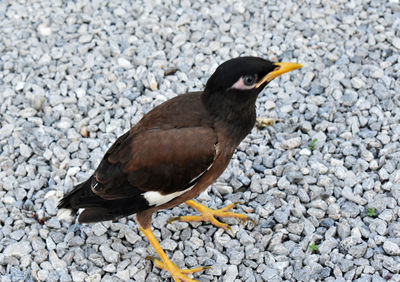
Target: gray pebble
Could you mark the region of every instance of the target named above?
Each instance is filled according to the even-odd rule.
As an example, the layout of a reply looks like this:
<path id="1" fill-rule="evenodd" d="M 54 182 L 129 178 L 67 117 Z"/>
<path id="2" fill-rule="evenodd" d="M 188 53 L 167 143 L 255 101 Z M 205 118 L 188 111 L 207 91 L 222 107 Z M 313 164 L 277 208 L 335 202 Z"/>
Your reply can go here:
<path id="1" fill-rule="evenodd" d="M 383 248 L 387 254 L 392 256 L 396 256 L 400 255 L 400 248 L 398 244 L 391 242 L 393 241 L 387 240 L 386 240 L 383 245 Z"/>
<path id="2" fill-rule="evenodd" d="M 296 138 L 287 139 L 289 140 L 284 140 L 282 143 L 282 148 L 287 149 L 292 149 L 300 146 L 301 144 L 301 138 L 299 137 L 294 137 Z"/>
<path id="3" fill-rule="evenodd" d="M 55 270 L 61 269 L 65 269 L 67 265 L 66 262 L 61 259 L 60 260 L 54 250 L 51 250 L 49 253 L 49 258 L 50 262 Z"/>
<path id="4" fill-rule="evenodd" d="M 361 244 L 354 246 L 350 247 L 349 252 L 347 252 L 355 258 L 359 258 L 362 257 L 365 253 L 367 249 L 367 244 L 364 242 L 361 243 Z"/>
<path id="5" fill-rule="evenodd" d="M 266 268 L 268 269 L 265 269 L 261 276 L 264 281 L 273 281 L 279 279 L 280 279 L 280 277 L 277 270 L 270 268 Z"/>
<path id="6" fill-rule="evenodd" d="M 32 149 L 28 146 L 24 144 L 21 144 L 20 147 L 20 153 L 23 157 L 28 158 L 30 157 L 32 153 Z"/>
<path id="7" fill-rule="evenodd" d="M 288 223 L 289 213 L 290 215 L 290 210 L 287 208 L 279 209 L 275 210 L 274 215 L 274 219 L 278 222 L 283 224 L 287 224 Z"/>
<path id="8" fill-rule="evenodd" d="M 116 263 L 119 261 L 119 257 L 120 257 L 119 253 L 112 250 L 109 246 L 105 245 L 101 245 L 100 248 L 100 250 L 105 260 L 110 263 Z"/>
<path id="9" fill-rule="evenodd" d="M 93 233 L 97 236 L 100 236 L 106 233 L 107 231 L 107 227 L 106 229 L 102 223 L 97 223 L 93 225 L 92 224 L 92 229 Z"/>
<path id="10" fill-rule="evenodd" d="M 238 269 L 236 265 L 229 265 L 226 270 L 226 272 L 222 278 L 222 281 L 227 282 L 234 281 L 238 275 L 239 274 Z"/>
<path id="11" fill-rule="evenodd" d="M 328 237 L 319 245 L 318 250 L 321 254 L 330 254 L 331 251 L 338 246 L 338 241 L 335 239 L 331 237 Z"/>
<path id="12" fill-rule="evenodd" d="M 161 242 L 161 245 L 164 250 L 167 250 L 172 251 L 176 249 L 178 244 L 174 241 L 170 239 L 166 239 Z"/>
<path id="13" fill-rule="evenodd" d="M 325 218 L 321 221 L 320 225 L 323 227 L 327 227 L 328 228 L 334 225 L 335 222 L 334 221 L 332 218 Z"/>
<path id="14" fill-rule="evenodd" d="M 245 246 L 256 243 L 254 237 L 250 236 L 246 231 L 244 231 L 237 234 L 237 235 L 241 244 Z"/>
<path id="15" fill-rule="evenodd" d="M 17 231 L 13 231 L 10 235 L 11 238 L 17 241 L 19 241 L 25 234 L 24 230 L 15 230 Z"/>
<path id="16" fill-rule="evenodd" d="M 31 244 L 27 241 L 22 241 L 14 243 L 13 243 L 5 247 L 3 254 L 6 256 L 14 256 L 18 258 L 20 258 L 30 253 L 32 249 Z"/>

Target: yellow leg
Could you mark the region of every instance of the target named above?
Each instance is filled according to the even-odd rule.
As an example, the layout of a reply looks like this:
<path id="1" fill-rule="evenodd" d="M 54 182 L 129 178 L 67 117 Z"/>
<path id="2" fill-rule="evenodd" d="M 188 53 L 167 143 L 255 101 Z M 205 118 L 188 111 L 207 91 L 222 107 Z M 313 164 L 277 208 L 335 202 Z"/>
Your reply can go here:
<path id="1" fill-rule="evenodd" d="M 162 261 L 151 257 L 146 258 L 152 260 L 156 267 L 169 271 L 175 282 L 183 281 L 186 282 L 192 282 L 197 281 L 187 277 L 185 274 L 189 274 L 211 268 L 207 266 L 205 267 L 199 267 L 192 269 L 185 269 L 181 270 L 169 259 L 157 240 L 150 228 L 145 228 L 139 227 L 141 231 L 142 231 L 149 241 L 160 257 Z"/>
<path id="2" fill-rule="evenodd" d="M 211 269 L 211 267 L 209 266 L 201 266 L 203 267 L 198 267 L 190 269 L 180 269 L 180 272 L 184 274 L 191 274 L 193 273 L 202 271 L 206 269 Z M 165 263 L 151 256 L 147 256 L 146 259 L 151 260 L 156 267 L 159 268 L 169 271 Z"/>
<path id="3" fill-rule="evenodd" d="M 233 234 L 231 227 L 227 224 L 221 222 L 216 219 L 215 216 L 220 217 L 231 217 L 238 218 L 243 221 L 249 220 L 256 224 L 255 221 L 250 218 L 246 215 L 232 212 L 227 212 L 232 208 L 239 203 L 233 203 L 227 206 L 217 210 L 214 210 L 207 207 L 192 200 L 187 200 L 189 201 L 184 202 L 191 207 L 199 211 L 202 214 L 198 216 L 182 216 L 173 218 L 167 222 L 169 223 L 177 220 L 186 222 L 193 221 L 208 221 L 212 223 L 212 224 L 225 230 L 230 230 Z"/>

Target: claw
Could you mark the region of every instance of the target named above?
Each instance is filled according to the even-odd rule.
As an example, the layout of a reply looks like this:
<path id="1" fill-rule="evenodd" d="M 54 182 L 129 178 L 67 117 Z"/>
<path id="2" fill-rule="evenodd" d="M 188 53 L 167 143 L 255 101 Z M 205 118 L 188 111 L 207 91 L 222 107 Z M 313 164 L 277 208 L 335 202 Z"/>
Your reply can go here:
<path id="1" fill-rule="evenodd" d="M 230 217 L 239 218 L 242 222 L 249 220 L 255 225 L 257 225 L 255 221 L 246 215 L 227 211 L 232 209 L 235 205 L 242 203 L 240 201 L 230 204 L 220 209 L 215 210 L 211 209 L 192 200 L 184 202 L 201 213 L 201 215 L 175 217 L 169 220 L 168 219 L 168 223 L 178 220 L 186 222 L 193 221 L 208 221 L 215 226 L 222 228 L 227 231 L 230 231 L 234 235 L 232 228 L 227 224 L 219 221 L 215 217 Z"/>
<path id="2" fill-rule="evenodd" d="M 156 258 L 151 256 L 146 256 L 145 259 L 153 262 Z"/>
<path id="3" fill-rule="evenodd" d="M 211 269 L 213 267 L 209 266 L 201 266 L 199 267 L 198 267 L 190 269 L 180 269 L 180 272 L 183 274 L 193 274 L 193 273 L 202 271 L 207 269 Z M 164 262 L 156 258 L 151 256 L 147 256 L 146 259 L 152 261 L 155 267 L 165 270 L 169 270 L 168 269 Z"/>
<path id="4" fill-rule="evenodd" d="M 234 234 L 233 230 L 228 224 L 227 226 L 227 230 L 229 230 L 230 231 L 233 236 Z"/>
<path id="5" fill-rule="evenodd" d="M 256 119 L 256 126 L 260 129 L 262 129 L 268 126 L 271 126 L 275 124 L 275 120 L 271 118 L 268 118 L 260 117 Z"/>
<path id="6" fill-rule="evenodd" d="M 252 223 L 255 227 L 257 224 L 255 220 L 249 217 L 245 219 L 242 219 L 243 224 L 244 223 L 247 221 L 253 222 Z"/>

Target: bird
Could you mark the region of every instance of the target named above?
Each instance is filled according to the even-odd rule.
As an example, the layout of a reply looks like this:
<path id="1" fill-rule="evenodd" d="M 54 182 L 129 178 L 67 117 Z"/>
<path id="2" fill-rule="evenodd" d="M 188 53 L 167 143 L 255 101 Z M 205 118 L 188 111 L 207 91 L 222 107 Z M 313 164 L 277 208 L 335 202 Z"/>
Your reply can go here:
<path id="1" fill-rule="evenodd" d="M 193 199 L 215 181 L 225 170 L 240 142 L 250 133 L 256 122 L 256 99 L 268 83 L 280 75 L 302 67 L 299 63 L 273 62 L 259 57 L 241 56 L 227 61 L 218 66 L 207 82 L 203 91 L 191 92 L 179 95 L 159 105 L 144 115 L 142 119 L 128 131 L 117 139 L 105 154 L 95 171 L 87 180 L 77 185 L 61 199 L 58 206 L 60 215 L 68 212 L 71 217 L 83 208 L 77 220 L 81 223 L 89 223 L 116 219 L 134 214 L 139 228 L 147 238 L 161 259 L 153 259 L 155 266 L 167 270 L 175 281 L 195 281 L 186 275 L 209 268 L 205 266 L 192 269 L 180 269 L 168 258 L 151 229 L 152 214 L 161 209 L 169 209 L 183 203 L 197 210 L 201 215 L 181 216 L 176 219 L 187 222 L 194 221 L 207 221 L 216 226 L 227 230 L 231 229 L 228 225 L 216 219 L 216 217 L 232 217 L 245 220 L 250 218 L 246 215 L 229 211 L 236 203 L 217 210 L 211 209 L 193 200 Z"/>

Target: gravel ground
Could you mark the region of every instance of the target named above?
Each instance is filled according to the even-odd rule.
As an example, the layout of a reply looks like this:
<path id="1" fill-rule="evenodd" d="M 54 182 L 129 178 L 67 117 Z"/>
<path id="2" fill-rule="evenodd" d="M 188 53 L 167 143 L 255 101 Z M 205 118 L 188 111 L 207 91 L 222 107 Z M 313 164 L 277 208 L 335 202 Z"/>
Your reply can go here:
<path id="1" fill-rule="evenodd" d="M 171 259 L 183 268 L 212 264 L 212 268 L 194 276 L 201 281 L 400 281 L 400 150 L 399 146 L 400 130 L 400 5 L 398 0 L 311 1 L 196 1 L 175 3 L 171 1 L 64 1 L 4 1 L 0 2 L 0 180 L 0 281 L 38 280 L 43 281 L 165 281 L 170 277 L 167 272 L 156 269 L 144 257 L 156 254 L 138 229 L 133 216 L 116 221 L 85 225 L 57 221 L 55 216 L 58 197 L 89 176 L 113 141 L 152 108 L 177 94 L 201 89 L 217 65 L 228 59 L 241 55 L 254 55 L 275 60 L 299 62 L 305 67 L 272 82 L 258 100 L 258 116 L 277 118 L 276 124 L 263 130 L 256 129 L 242 142 L 228 169 L 210 189 L 198 197 L 199 201 L 215 208 L 239 200 L 244 202 L 234 210 L 249 214 L 258 223 L 244 225 L 233 219 L 227 219 L 234 231 L 234 236 L 209 224 L 165 223 L 171 217 L 195 212 L 184 205 L 158 213 L 153 224 L 156 235 Z"/>

